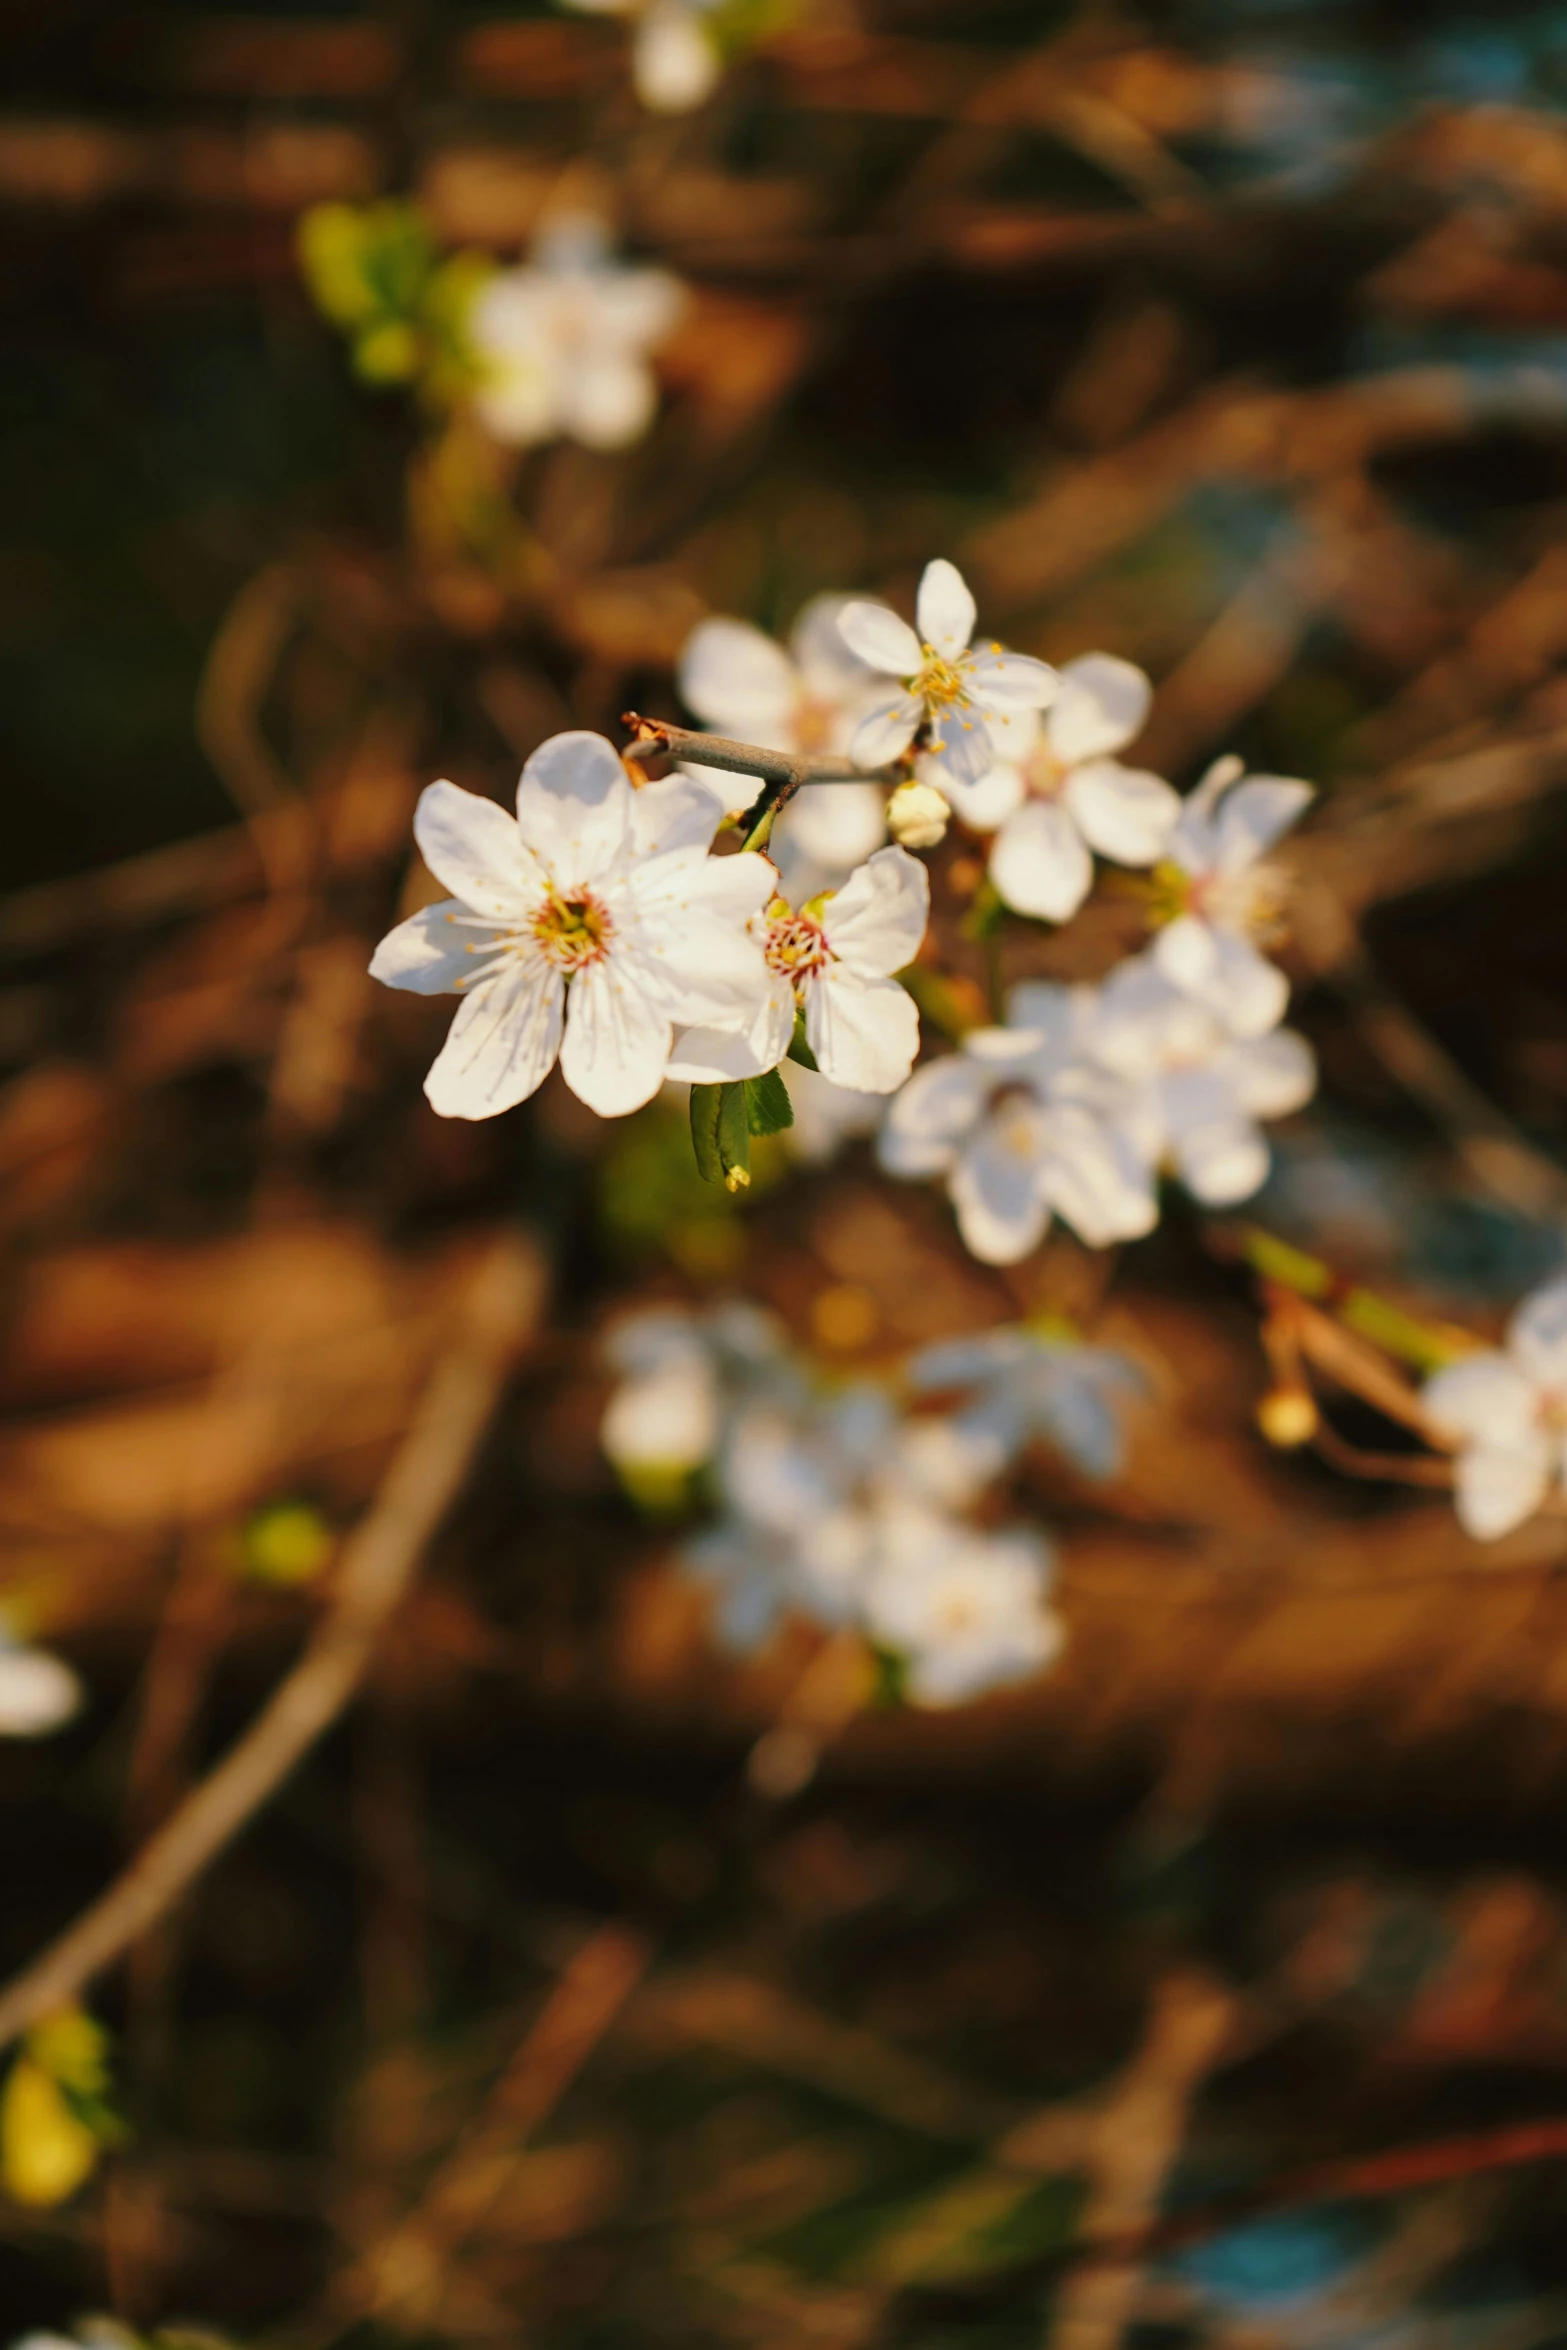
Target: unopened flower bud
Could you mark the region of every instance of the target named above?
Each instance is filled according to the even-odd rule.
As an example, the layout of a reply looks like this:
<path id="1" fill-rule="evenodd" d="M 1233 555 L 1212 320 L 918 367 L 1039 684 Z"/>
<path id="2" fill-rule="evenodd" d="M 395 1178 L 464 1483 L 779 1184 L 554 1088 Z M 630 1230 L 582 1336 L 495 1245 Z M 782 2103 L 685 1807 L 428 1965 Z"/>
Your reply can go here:
<path id="1" fill-rule="evenodd" d="M 931 849 L 944 839 L 950 818 L 950 807 L 944 796 L 932 786 L 914 780 L 897 786 L 887 806 L 887 824 L 893 839 L 907 850 Z"/>
<path id="2" fill-rule="evenodd" d="M 1256 1418 L 1260 1432 L 1269 1443 L 1280 1449 L 1297 1449 L 1311 1441 L 1320 1425 L 1316 1402 L 1304 1387 L 1281 1387 L 1264 1396 L 1257 1407 Z"/>

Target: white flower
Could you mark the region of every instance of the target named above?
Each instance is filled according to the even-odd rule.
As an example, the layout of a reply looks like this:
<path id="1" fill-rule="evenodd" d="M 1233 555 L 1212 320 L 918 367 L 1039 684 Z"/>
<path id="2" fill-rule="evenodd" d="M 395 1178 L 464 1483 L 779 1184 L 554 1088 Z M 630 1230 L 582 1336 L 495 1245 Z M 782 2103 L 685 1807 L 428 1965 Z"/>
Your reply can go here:
<path id="1" fill-rule="evenodd" d="M 988 864 L 991 879 L 1005 904 L 1026 915 L 1062 923 L 1076 912 L 1091 888 L 1094 851 L 1127 867 L 1151 867 L 1164 853 L 1182 804 L 1171 786 L 1152 772 L 1125 767 L 1113 755 L 1136 737 L 1146 721 L 1152 690 L 1144 673 L 1126 661 L 1094 653 L 1064 665 L 1057 696 L 1043 716 L 1021 719 L 1005 757 L 976 783 L 941 775 L 942 786 L 962 820 L 978 831 L 998 828 Z"/>
<path id="2" fill-rule="evenodd" d="M 1146 1163 L 1132 1141 L 1103 1111 L 1104 1081 L 1084 1060 L 1084 1033 L 1093 1015 L 1092 991 L 1043 985 L 1018 990 L 1011 1005 L 1012 1025 L 971 1031 L 958 1054 L 928 1063 L 915 1073 L 891 1106 L 879 1143 L 886 1171 L 905 1178 L 943 1175 L 968 1249 L 986 1263 L 1016 1263 L 1038 1246 L 1056 1212 L 1092 1247 L 1150 1231 L 1158 1214 Z"/>
<path id="3" fill-rule="evenodd" d="M 526 445 L 564 435 L 597 450 L 623 448 L 644 434 L 657 408 L 657 385 L 646 354 L 669 334 L 686 300 L 681 282 L 663 269 L 619 266 L 610 259 L 604 228 L 594 220 L 572 215 L 558 219 L 540 234 L 529 264 L 491 276 L 479 290 L 468 318 L 468 337 L 480 372 L 474 407 L 485 428 L 502 443 Z"/>
<path id="4" fill-rule="evenodd" d="M 899 847 L 879 849 L 840 890 L 798 911 L 776 898 L 755 926 L 770 977 L 766 1001 L 745 1029 L 704 1025 L 679 1039 L 668 1074 L 702 1084 L 761 1074 L 782 1062 L 793 1036 L 796 1011 L 803 1012 L 807 1042 L 821 1073 L 840 1086 L 880 1094 L 892 1093 L 907 1077 L 919 1045 L 918 1015 L 912 998 L 890 975 L 911 963 L 925 934 L 930 886 L 925 867 Z"/>
<path id="5" fill-rule="evenodd" d="M 563 4 L 581 13 L 633 15 L 637 20 L 633 51 L 633 73 L 638 96 L 651 111 L 685 112 L 701 104 L 711 94 L 721 75 L 723 62 L 720 50 L 704 26 L 719 0 L 563 0 Z"/>
<path id="6" fill-rule="evenodd" d="M 791 1153 L 811 1164 L 825 1164 L 845 1141 L 876 1133 L 886 1109 L 886 1096 L 841 1086 L 789 1058 L 780 1067 L 794 1113 L 794 1122 L 784 1135 Z"/>
<path id="7" fill-rule="evenodd" d="M 1260 1036 L 1279 1024 L 1288 1002 L 1288 985 L 1282 973 L 1257 950 L 1253 940 L 1273 936 L 1282 910 L 1283 890 L 1277 873 L 1262 861 L 1265 852 L 1299 818 L 1315 794 L 1308 783 L 1272 776 L 1246 776 L 1240 760 L 1218 760 L 1185 803 L 1165 853 L 1178 891 L 1176 916 L 1157 935 L 1152 953 L 1169 982 L 1211 1009 L 1237 1036 Z"/>
<path id="8" fill-rule="evenodd" d="M 1430 1422 L 1456 1444 L 1455 1495 L 1458 1515 L 1466 1531 L 1481 1542 L 1500 1538 L 1538 1510 L 1553 1487 L 1561 1488 L 1567 1466 L 1567 1278 L 1558 1277 L 1529 1296 L 1511 1318 L 1503 1350 L 1485 1350 L 1465 1357 L 1437 1372 L 1423 1390 Z"/>
<path id="9" fill-rule="evenodd" d="M 1055 1658 L 1064 1643 L 1064 1628 L 1047 1601 L 1053 1562 L 1050 1544 L 1029 1529 L 988 1532 L 913 1504 L 884 1510 L 876 1527 L 875 1554 L 866 1578 L 866 1625 L 873 1639 L 905 1660 L 909 1695 L 920 1705 L 945 1706 L 966 1702 L 994 1688 L 1027 1679 Z"/>
<path id="10" fill-rule="evenodd" d="M 791 752 L 841 753 L 846 756 L 860 718 L 877 695 L 878 677 L 849 651 L 837 624 L 849 598 L 827 593 L 809 601 L 794 621 L 787 653 L 753 625 L 724 617 L 700 622 L 683 651 L 677 680 L 682 699 L 707 728 L 750 743 Z M 768 844 L 786 896 L 797 902 L 839 884 L 886 840 L 885 789 L 873 783 L 848 782 L 808 787 L 795 795 L 776 818 Z M 721 793 L 731 813 L 749 807 L 760 788 L 755 779 L 687 763 L 689 768 Z"/>
<path id="11" fill-rule="evenodd" d="M 1171 985 L 1151 956 L 1143 955 L 1119 966 L 1100 987 L 1091 1047 L 1098 1061 L 1121 1080 L 1126 1090 L 1108 1110 L 1152 1170 L 1167 1162 L 1193 1196 L 1207 1206 L 1231 1206 L 1255 1194 L 1267 1177 L 1271 1155 L 1258 1121 L 1286 1115 L 1304 1106 L 1316 1088 L 1315 1060 L 1307 1041 L 1291 1030 L 1237 1040 L 1211 1011 Z"/>
<path id="12" fill-rule="evenodd" d="M 605 1351 L 621 1378 L 608 1403 L 601 1428 L 602 1448 L 619 1470 L 633 1476 L 642 1471 L 687 1473 L 711 1459 L 718 1447 L 723 1416 L 744 1395 L 788 1383 L 781 1331 L 770 1315 L 735 1300 L 700 1316 L 677 1308 L 649 1310 L 623 1318 L 606 1333 Z"/>
<path id="13" fill-rule="evenodd" d="M 972 1398 L 957 1425 L 979 1439 L 990 1438 L 1003 1462 L 1014 1458 L 1037 1435 L 1050 1441 L 1088 1476 L 1102 1480 L 1117 1474 L 1125 1457 L 1121 1413 L 1126 1404 L 1147 1392 L 1147 1378 L 1129 1359 L 1117 1352 L 1023 1324 L 942 1342 L 923 1350 L 908 1368 L 912 1384 L 923 1393 L 968 1390 Z"/>
<path id="14" fill-rule="evenodd" d="M 978 782 L 1005 752 L 1023 714 L 1046 706 L 1057 692 L 1057 673 L 1042 661 L 1004 652 L 998 644 L 971 650 L 977 612 L 971 593 L 953 564 L 939 559 L 926 566 L 917 598 L 918 635 L 887 607 L 865 601 L 848 604 L 839 623 L 849 647 L 873 669 L 900 679 L 903 691 L 883 700 L 862 719 L 851 744 L 851 756 L 862 766 L 879 766 L 906 753 L 922 725 L 929 728 L 928 752 L 932 765 L 959 782 Z"/>
<path id="15" fill-rule="evenodd" d="M 518 786 L 516 821 L 492 802 L 439 781 L 421 794 L 414 830 L 427 866 L 454 896 L 411 917 L 382 940 L 369 967 L 386 984 L 424 994 L 459 992 L 463 999 L 424 1089 L 439 1114 L 480 1119 L 510 1108 L 533 1094 L 559 1055 L 564 1080 L 588 1106 L 604 1116 L 622 1115 L 650 1100 L 662 1083 L 675 1026 L 710 1021 L 752 1025 L 771 996 L 769 971 L 747 926 L 771 890 L 774 869 L 758 854 L 710 858 L 706 851 L 723 811 L 701 783 L 679 776 L 634 792 L 618 755 L 604 738 L 580 732 L 553 737 L 529 758 Z"/>
<path id="16" fill-rule="evenodd" d="M 50 1652 L 28 1645 L 0 1626 L 0 1736 L 30 1739 L 46 1735 L 68 1723 L 80 1709 L 84 1695 L 81 1682 L 69 1666 Z"/>

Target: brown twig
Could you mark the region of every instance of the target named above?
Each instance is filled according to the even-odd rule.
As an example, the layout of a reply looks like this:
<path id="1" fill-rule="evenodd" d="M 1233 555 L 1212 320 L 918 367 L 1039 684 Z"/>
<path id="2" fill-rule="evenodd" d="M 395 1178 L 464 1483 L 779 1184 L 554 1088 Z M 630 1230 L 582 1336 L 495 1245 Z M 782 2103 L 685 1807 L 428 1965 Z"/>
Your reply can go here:
<path id="1" fill-rule="evenodd" d="M 267 1800 L 347 1705 L 371 1661 L 379 1635 L 407 1589 L 424 1550 L 457 1493 L 494 1410 L 507 1372 L 538 1311 L 542 1287 L 540 1263 L 531 1252 L 508 1240 L 490 1253 L 476 1278 L 464 1324 L 436 1371 L 369 1514 L 346 1545 L 334 1606 L 300 1660 L 247 1731 L 106 1892 L 0 1993 L 0 2049 L 35 2022 L 69 2002 L 167 1912 Z"/>
<path id="2" fill-rule="evenodd" d="M 890 765 L 872 769 L 859 768 L 842 756 L 827 754 L 791 753 L 686 729 L 627 711 L 621 721 L 634 735 L 633 752 L 658 751 L 731 773 L 749 775 L 792 792 L 807 784 L 869 782 L 892 786 L 903 780 L 903 770 Z"/>

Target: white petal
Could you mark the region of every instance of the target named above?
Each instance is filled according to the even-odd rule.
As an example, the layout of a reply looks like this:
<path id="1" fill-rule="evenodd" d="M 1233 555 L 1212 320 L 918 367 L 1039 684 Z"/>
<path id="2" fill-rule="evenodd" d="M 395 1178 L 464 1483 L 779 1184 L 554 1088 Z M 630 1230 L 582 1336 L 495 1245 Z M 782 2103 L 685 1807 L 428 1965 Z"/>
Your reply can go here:
<path id="1" fill-rule="evenodd" d="M 886 1109 L 886 1097 L 840 1086 L 798 1063 L 784 1059 L 780 1071 L 794 1110 L 794 1123 L 787 1133 L 792 1154 L 814 1164 L 825 1163 L 844 1140 L 875 1134 Z"/>
<path id="2" fill-rule="evenodd" d="M 1317 1086 L 1316 1058 L 1308 1041 L 1295 1031 L 1281 1029 L 1262 1037 L 1250 1039 L 1227 1049 L 1222 1057 L 1222 1069 L 1238 1104 L 1253 1116 L 1271 1119 L 1290 1115 L 1310 1100 Z"/>
<path id="3" fill-rule="evenodd" d="M 1538 1383 L 1552 1387 L 1567 1387 L 1567 1279 L 1557 1278 L 1527 1298 L 1512 1319 L 1508 1334 L 1509 1350 Z"/>
<path id="4" fill-rule="evenodd" d="M 638 96 L 650 110 L 671 113 L 687 111 L 703 103 L 721 78 L 722 59 L 683 0 L 655 0 L 641 18 L 634 38 L 633 69 Z"/>
<path id="5" fill-rule="evenodd" d="M 1171 1150 L 1181 1180 L 1197 1199 L 1209 1206 L 1233 1205 L 1253 1195 L 1267 1177 L 1270 1153 L 1261 1132 L 1237 1107 L 1229 1091 L 1209 1070 L 1177 1070 L 1165 1079 L 1161 1088 Z"/>
<path id="6" fill-rule="evenodd" d="M 631 812 L 633 842 L 638 855 L 650 858 L 679 851 L 706 852 L 725 811 L 723 797 L 705 779 L 686 772 L 678 772 L 634 791 Z"/>
<path id="7" fill-rule="evenodd" d="M 1062 923 L 1078 911 L 1094 878 L 1092 860 L 1078 828 L 1064 807 L 1054 802 L 1029 800 L 1004 822 L 991 847 L 989 875 L 1004 902 L 1019 913 Z"/>
<path id="8" fill-rule="evenodd" d="M 849 755 L 855 766 L 874 769 L 898 758 L 908 749 L 923 715 L 921 705 L 905 694 L 874 705 L 857 724 L 850 742 Z"/>
<path id="9" fill-rule="evenodd" d="M 676 325 L 689 299 L 682 281 L 671 272 L 658 268 L 605 266 L 594 267 L 590 278 L 592 327 L 595 337 L 633 351 L 646 350 L 663 340 Z M 604 240 L 603 224 L 595 219 L 585 222 L 586 233 Z"/>
<path id="10" fill-rule="evenodd" d="M 798 854 L 825 868 L 852 870 L 886 841 L 886 794 L 883 786 L 849 783 L 806 787 L 785 807 L 775 826 L 769 847 L 788 845 Z"/>
<path id="11" fill-rule="evenodd" d="M 840 625 L 843 614 L 854 598 L 841 593 L 822 593 L 810 599 L 797 616 L 790 631 L 789 645 L 791 657 L 808 694 L 819 701 L 830 702 L 862 698 L 875 673 L 851 650 Z"/>
<path id="12" fill-rule="evenodd" d="M 665 1074 L 672 1079 L 695 1083 L 717 1083 L 758 1075 L 779 1065 L 787 1053 L 794 1031 L 795 1005 L 792 991 L 783 980 L 773 977 L 765 1002 L 746 1028 L 691 1027 L 678 1030 Z"/>
<path id="13" fill-rule="evenodd" d="M 1153 951 L 1158 967 L 1172 983 L 1210 1007 L 1235 1035 L 1259 1038 L 1277 1025 L 1288 1006 L 1288 983 L 1283 973 L 1237 933 L 1186 914 L 1156 934 Z"/>
<path id="14" fill-rule="evenodd" d="M 1030 1254 L 1044 1236 L 1050 1217 L 1041 1179 L 1049 1132 L 1046 1114 L 1031 1102 L 1010 1101 L 985 1120 L 977 1135 L 962 1149 L 947 1185 L 966 1247 L 984 1263 L 1013 1264 Z"/>
<path id="15" fill-rule="evenodd" d="M 64 1725 L 81 1708 L 84 1692 L 78 1676 L 65 1662 L 47 1651 L 5 1641 L 0 1647 L 0 1736 L 27 1738 L 43 1736 Z"/>
<path id="16" fill-rule="evenodd" d="M 907 967 L 918 953 L 929 918 L 930 890 L 928 871 L 916 857 L 896 845 L 877 850 L 828 901 L 822 915 L 823 933 L 835 957 L 860 974 L 884 977 Z"/>
<path id="17" fill-rule="evenodd" d="M 1220 869 L 1231 873 L 1248 867 L 1296 822 L 1316 794 L 1308 783 L 1274 777 L 1252 776 L 1235 785 L 1222 799 L 1215 822 Z"/>
<path id="18" fill-rule="evenodd" d="M 451 899 L 424 909 L 397 926 L 379 942 L 369 966 L 370 975 L 388 986 L 425 995 L 456 992 L 475 980 L 484 952 L 499 946 L 508 933 L 475 928 L 460 900 Z"/>
<path id="19" fill-rule="evenodd" d="M 942 791 L 963 823 L 974 831 L 993 831 L 1024 804 L 1027 794 L 1022 769 L 1009 761 L 999 761 L 977 782 L 956 777 L 940 763 L 923 755 L 915 761 L 918 778 Z"/>
<path id="20" fill-rule="evenodd" d="M 457 898 L 476 911 L 506 922 L 537 903 L 542 885 L 540 870 L 511 817 L 492 801 L 440 780 L 421 792 L 414 819 L 415 838 L 425 862 L 436 879 Z"/>
<path id="21" fill-rule="evenodd" d="M 972 595 L 957 568 L 945 559 L 936 559 L 927 565 L 919 587 L 916 609 L 917 624 L 920 638 L 948 660 L 954 660 L 968 649 L 976 625 L 977 609 Z"/>
<path id="22" fill-rule="evenodd" d="M 1055 699 L 1059 684 L 1058 672 L 1048 664 L 1021 654 L 986 650 L 976 654 L 968 686 L 978 704 L 1004 721 L 1047 708 Z M 998 739 L 1012 749 L 1012 740 L 1004 733 Z M 1021 734 L 1016 738 L 1019 746 L 1024 738 Z"/>
<path id="23" fill-rule="evenodd" d="M 554 1063 L 560 1043 L 565 988 L 562 975 L 542 958 L 510 961 L 476 985 L 460 1003 L 445 1044 L 426 1077 L 424 1091 L 433 1108 L 442 1116 L 479 1119 L 499 1114 L 532 1095 Z"/>
<path id="24" fill-rule="evenodd" d="M 606 874 L 620 862 L 632 843 L 632 788 L 618 754 L 602 736 L 574 730 L 547 739 L 526 762 L 517 790 L 518 828 L 524 841 L 545 865 L 558 889 L 569 891 Z"/>
<path id="25" fill-rule="evenodd" d="M 888 1173 L 910 1179 L 944 1172 L 952 1163 L 958 1144 L 976 1126 L 993 1082 L 992 1075 L 966 1054 L 955 1054 L 926 1064 L 914 1073 L 893 1102 L 880 1137 L 878 1154 Z"/>
<path id="26" fill-rule="evenodd" d="M 776 874 L 770 860 L 756 851 L 703 858 L 694 864 L 670 858 L 638 868 L 631 877 L 630 894 L 651 918 L 680 920 L 687 909 L 694 908 L 741 928 L 766 905 L 776 889 Z"/>
<path id="27" fill-rule="evenodd" d="M 560 1054 L 562 1074 L 576 1096 L 602 1117 L 625 1115 L 652 1099 L 663 1082 L 671 1041 L 671 1025 L 667 1016 L 652 1004 L 621 957 L 611 957 L 574 974 L 570 985 L 565 1032 Z"/>
<path id="28" fill-rule="evenodd" d="M 743 929 L 692 904 L 677 912 L 645 915 L 633 932 L 618 940 L 609 960 L 626 988 L 641 995 L 658 1015 L 679 1025 L 748 1026 L 757 1015 L 770 987 L 769 977 L 759 946 Z"/>
<path id="29" fill-rule="evenodd" d="M 1169 783 L 1149 771 L 1129 769 L 1110 759 L 1086 761 L 1067 776 L 1063 797 L 1090 846 L 1099 854 L 1131 868 L 1153 865 L 1165 853 L 1182 804 Z"/>
<path id="30" fill-rule="evenodd" d="M 681 657 L 677 683 L 682 700 L 710 729 L 769 747 L 794 749 L 798 685 L 788 658 L 772 640 L 748 624 L 728 618 L 712 618 L 701 622 L 688 640 Z M 746 779 L 754 798 L 755 779 Z"/>
<path id="31" fill-rule="evenodd" d="M 1141 955 L 1118 965 L 1100 986 L 1093 1025 L 1092 1048 L 1097 1058 L 1118 1074 L 1133 1081 L 1149 1077 L 1173 1061 L 1194 1062 L 1211 1054 L 1222 1040 L 1211 1012 L 1170 984 L 1151 956 Z"/>
<path id="32" fill-rule="evenodd" d="M 1551 1464 L 1548 1444 L 1543 1439 L 1520 1450 L 1500 1450 L 1478 1447 L 1461 1452 L 1455 1463 L 1455 1502 L 1460 1522 L 1471 1537 L 1479 1541 L 1497 1540 L 1533 1514 L 1544 1500 L 1550 1481 Z"/>
<path id="33" fill-rule="evenodd" d="M 906 1082 L 919 1048 L 919 1018 L 913 999 L 893 979 L 866 975 L 846 962 L 833 962 L 807 988 L 805 1011 L 806 1038 L 822 1074 L 839 1086 L 870 1093 L 891 1094 Z"/>
<path id="34" fill-rule="evenodd" d="M 872 670 L 907 679 L 913 676 L 922 668 L 923 656 L 919 641 L 908 624 L 884 605 L 853 599 L 840 612 L 838 626 L 849 649 Z"/>
<path id="35" fill-rule="evenodd" d="M 1538 1433 L 1538 1387 L 1510 1356 L 1486 1349 L 1447 1365 L 1427 1381 L 1422 1394 L 1423 1408 L 1432 1425 L 1450 1440 L 1461 1439 L 1494 1451 L 1528 1451 Z"/>
<path id="36" fill-rule="evenodd" d="M 997 742 L 977 704 L 959 704 L 943 712 L 933 723 L 928 756 L 961 785 L 977 783 L 995 767 L 999 754 Z M 936 777 L 938 788 L 946 788 L 940 777 Z"/>
<path id="37" fill-rule="evenodd" d="M 1045 722 L 1051 749 L 1061 764 L 1068 767 L 1121 750 L 1143 730 L 1153 692 L 1145 674 L 1131 663 L 1097 652 L 1069 662 L 1061 668 L 1059 689 Z"/>
<path id="38" fill-rule="evenodd" d="M 1127 1136 L 1077 1104 L 1056 1103 L 1049 1116 L 1049 1152 L 1041 1179 L 1046 1199 L 1089 1247 L 1105 1247 L 1116 1241 L 1141 1237 L 1153 1229 L 1159 1218 L 1154 1173 Z"/>
<path id="39" fill-rule="evenodd" d="M 630 446 L 645 434 L 657 410 L 658 382 L 646 362 L 608 344 L 585 354 L 560 374 L 557 391 L 558 429 L 588 448 L 608 451 Z"/>

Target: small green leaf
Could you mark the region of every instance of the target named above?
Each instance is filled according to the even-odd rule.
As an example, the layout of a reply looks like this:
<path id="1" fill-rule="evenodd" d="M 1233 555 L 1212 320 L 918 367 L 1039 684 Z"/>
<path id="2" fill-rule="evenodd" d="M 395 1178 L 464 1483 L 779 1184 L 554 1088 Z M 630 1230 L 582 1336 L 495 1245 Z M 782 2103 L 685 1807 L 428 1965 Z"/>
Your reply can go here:
<path id="1" fill-rule="evenodd" d="M 775 1068 L 759 1077 L 745 1080 L 748 1131 L 752 1137 L 768 1137 L 793 1126 L 794 1116 L 791 1100 L 779 1070 Z"/>
<path id="2" fill-rule="evenodd" d="M 818 1070 L 818 1064 L 807 1039 L 803 1013 L 797 1012 L 794 1029 L 787 1056 L 798 1064 L 812 1071 Z"/>
<path id="3" fill-rule="evenodd" d="M 706 1181 L 721 1183 L 731 1192 L 747 1187 L 750 1180 L 747 1081 L 735 1081 L 717 1085 L 692 1085 L 690 1101 L 691 1132 L 698 1170 Z"/>

